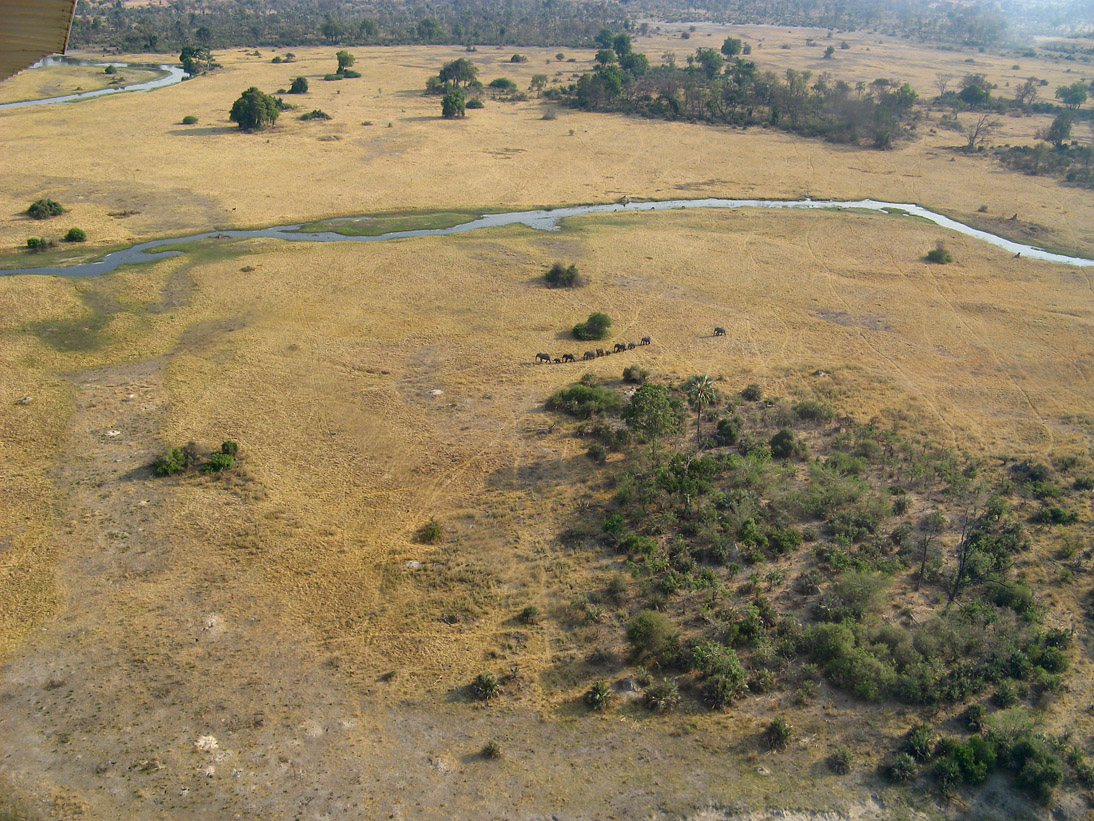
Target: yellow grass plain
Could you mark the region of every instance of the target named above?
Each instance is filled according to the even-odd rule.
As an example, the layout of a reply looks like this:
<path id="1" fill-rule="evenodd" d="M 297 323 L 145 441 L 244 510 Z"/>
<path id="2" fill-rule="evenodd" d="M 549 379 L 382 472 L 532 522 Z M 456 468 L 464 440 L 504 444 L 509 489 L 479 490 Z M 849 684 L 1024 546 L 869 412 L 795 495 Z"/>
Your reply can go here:
<path id="1" fill-rule="evenodd" d="M 834 690 L 800 712 L 799 740 L 784 757 L 759 756 L 754 736 L 781 704 L 779 695 L 753 697 L 740 711 L 663 720 L 624 706 L 613 719 L 586 718 L 573 702 L 588 682 L 573 671 L 593 643 L 616 641 L 616 619 L 573 633 L 560 614 L 604 560 L 560 545 L 555 536 L 587 496 L 593 467 L 565 425 L 542 409 L 545 397 L 589 371 L 610 379 L 631 363 L 669 380 L 706 371 L 728 392 L 754 381 L 776 396 L 824 396 L 862 422 L 875 418 L 982 456 L 1090 454 L 1094 289 L 1086 270 L 1025 260 L 906 217 L 846 211 L 618 213 L 570 220 L 558 233 L 515 228 L 384 243 L 208 242 L 182 256 L 95 279 L 0 277 L 0 430 L 5 468 L 0 477 L 0 697 L 0 733 L 12 755 L 0 764 L 0 795 L 28 817 L 250 816 L 471 817 L 680 813 L 708 804 L 831 809 L 868 816 L 868 771 L 839 782 L 817 775 L 830 748 L 844 743 L 866 760 L 912 721 L 900 708 L 879 708 L 870 726 L 840 721 L 858 708 Z M 32 198 L 51 195 L 72 209 L 53 224 L 81 225 L 96 243 L 396 209 L 502 208 L 663 196 L 862 197 L 909 200 L 954 213 L 1020 214 L 1062 243 L 1093 244 L 1090 195 L 948 152 L 944 134 L 886 153 L 836 148 L 767 131 L 739 131 L 569 112 L 542 121 L 543 102 L 496 104 L 449 123 L 417 89 L 455 49 L 356 50 L 363 79 L 323 83 L 334 50 L 304 51 L 287 67 L 240 53 L 217 54 L 224 70 L 166 90 L 53 108 L 0 112 L 4 153 L 19 159 L 0 187 L 0 235 L 9 249 L 43 227 L 17 214 Z M 227 106 L 248 84 L 274 91 L 300 73 L 312 81 L 300 110 L 328 110 L 332 123 L 300 123 L 287 111 L 275 131 L 244 136 L 226 121 Z M 246 458 L 236 479 L 152 480 L 143 468 L 160 448 L 193 440 L 206 447 L 237 439 Z M 594 309 L 609 313 L 617 341 L 652 335 L 653 345 L 586 365 L 533 366 L 535 352 L 583 352 L 564 332 Z M 1077 658 L 1070 693 L 1047 705 L 1045 727 L 1091 732 L 1089 660 Z M 482 669 L 516 673 L 500 706 L 467 705 L 459 689 Z M 530 50 L 527 65 L 487 49 L 473 54 L 485 79 L 540 73 L 548 51 Z M 545 290 L 541 273 L 557 259 L 576 262 L 591 284 L 571 293 Z M 419 545 L 414 532 L 433 515 L 447 528 L 443 545 Z M 1077 615 L 1076 591 L 1048 588 L 1062 620 Z M 548 615 L 538 627 L 517 627 L 512 617 L 530 603 Z M 943 239 L 957 263 L 930 267 L 921 257 Z M 506 752 L 496 767 L 476 755 L 494 737 Z M 1056 567 L 1048 556 L 1026 571 L 1043 583 Z M 943 812 L 915 799 L 908 816 Z"/>

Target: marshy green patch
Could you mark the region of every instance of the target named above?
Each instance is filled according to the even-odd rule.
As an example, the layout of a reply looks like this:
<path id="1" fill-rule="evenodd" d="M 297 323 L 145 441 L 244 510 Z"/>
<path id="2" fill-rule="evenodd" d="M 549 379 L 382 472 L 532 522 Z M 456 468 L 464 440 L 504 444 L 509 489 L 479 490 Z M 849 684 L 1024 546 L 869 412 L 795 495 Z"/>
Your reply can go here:
<path id="1" fill-rule="evenodd" d="M 419 212 L 407 211 L 387 212 L 368 217 L 324 220 L 304 225 L 300 230 L 306 232 L 320 232 L 327 231 L 349 236 L 376 236 L 388 233 L 417 230 L 433 230 L 449 228 L 472 221 L 491 212 L 483 211 L 458 210 L 453 211 Z"/>

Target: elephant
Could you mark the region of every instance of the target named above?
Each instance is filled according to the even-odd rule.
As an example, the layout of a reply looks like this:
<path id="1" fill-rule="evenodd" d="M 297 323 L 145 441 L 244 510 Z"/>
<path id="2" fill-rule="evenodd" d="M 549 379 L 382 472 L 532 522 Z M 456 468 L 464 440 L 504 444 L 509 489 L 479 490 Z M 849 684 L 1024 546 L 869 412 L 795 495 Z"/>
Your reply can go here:
<path id="1" fill-rule="evenodd" d="M 713 334 L 715 336 L 726 336 L 726 329 L 722 327 L 715 327 Z"/>
<path id="2" fill-rule="evenodd" d="M 641 345 L 651 345 L 651 337 L 646 336 L 642 337 L 639 343 Z"/>
<path id="3" fill-rule="evenodd" d="M 627 346 L 623 343 L 614 343 L 614 352 L 622 352 L 627 350 Z"/>
<path id="4" fill-rule="evenodd" d="M 568 353 L 562 356 L 562 362 L 575 362 L 575 355 Z"/>
<path id="5" fill-rule="evenodd" d="M 587 361 L 590 360 L 595 359 L 597 355 L 595 351 L 589 351 L 584 352 L 583 359 Z"/>
<path id="6" fill-rule="evenodd" d="M 552 358 L 550 354 L 544 353 L 537 353 L 535 357 L 536 363 L 543 362 L 550 363 Z"/>

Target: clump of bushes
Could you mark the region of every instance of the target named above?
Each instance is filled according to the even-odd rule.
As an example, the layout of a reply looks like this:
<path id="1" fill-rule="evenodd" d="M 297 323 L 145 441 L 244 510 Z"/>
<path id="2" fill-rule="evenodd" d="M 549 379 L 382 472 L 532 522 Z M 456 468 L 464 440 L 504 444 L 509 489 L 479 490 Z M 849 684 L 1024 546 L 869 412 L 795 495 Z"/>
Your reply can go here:
<path id="1" fill-rule="evenodd" d="M 53 240 L 47 238 L 31 237 L 26 240 L 27 248 L 35 252 L 43 252 L 54 248 L 56 244 Z"/>
<path id="2" fill-rule="evenodd" d="M 41 198 L 32 203 L 28 208 L 27 212 L 32 218 L 41 220 L 51 218 L 59 215 L 65 212 L 64 208 L 60 203 L 48 198 Z"/>
<path id="3" fill-rule="evenodd" d="M 309 86 L 307 79 L 302 76 L 298 76 L 293 80 L 287 93 L 294 94 L 303 94 L 308 92 Z"/>
<path id="4" fill-rule="evenodd" d="M 748 401 L 759 401 L 763 396 L 763 387 L 756 383 L 751 383 L 744 388 L 741 392 L 742 398 Z"/>
<path id="5" fill-rule="evenodd" d="M 466 109 L 481 109 L 485 108 L 484 103 L 481 99 L 476 97 L 477 98 L 472 98 L 466 101 Z"/>
<path id="6" fill-rule="evenodd" d="M 436 544 L 442 541 L 444 537 L 444 529 L 443 524 L 431 516 L 429 520 L 418 529 L 418 542 L 425 544 Z"/>
<path id="7" fill-rule="evenodd" d="M 492 699 L 499 695 L 501 691 L 501 684 L 496 675 L 489 672 L 485 672 L 477 675 L 470 685 L 470 691 L 475 698 L 481 701 L 487 701 Z"/>
<path id="8" fill-rule="evenodd" d="M 832 772 L 838 775 L 845 775 L 850 772 L 852 761 L 852 755 L 847 749 L 842 747 L 835 750 L 827 759 L 827 765 Z"/>
<path id="9" fill-rule="evenodd" d="M 181 124 L 186 125 L 190 125 L 197 124 L 199 120 L 197 116 L 191 115 L 186 115 L 181 119 Z"/>
<path id="10" fill-rule="evenodd" d="M 607 337 L 612 321 L 606 314 L 599 312 L 593 312 L 585 322 L 579 323 L 572 328 L 572 334 L 575 339 L 585 341 L 601 340 Z"/>
<path id="11" fill-rule="evenodd" d="M 313 120 L 328 120 L 332 119 L 330 115 L 319 109 L 315 109 L 310 112 L 300 115 L 299 119 L 304 121 Z"/>
<path id="12" fill-rule="evenodd" d="M 945 248 L 943 244 L 939 242 L 934 249 L 930 250 L 927 254 L 928 261 L 938 264 L 946 264 L 952 262 L 953 258 L 951 252 Z"/>
<path id="13" fill-rule="evenodd" d="M 163 477 L 181 474 L 195 467 L 202 473 L 217 473 L 234 468 L 239 447 L 235 441 L 229 440 L 223 442 L 219 450 L 210 454 L 203 461 L 199 447 L 192 441 L 184 447 L 171 447 L 155 459 L 152 466 L 154 475 Z"/>
<path id="14" fill-rule="evenodd" d="M 622 401 L 618 393 L 602 386 L 579 383 L 554 393 L 548 400 L 547 407 L 552 410 L 560 411 L 579 418 L 586 419 L 594 415 L 603 415 L 617 412 L 622 407 Z"/>
<path id="15" fill-rule="evenodd" d="M 86 233 L 83 229 L 73 227 L 64 235 L 64 241 L 69 242 L 85 242 L 87 238 Z"/>
<path id="16" fill-rule="evenodd" d="M 680 700 L 679 687 L 673 679 L 664 678 L 659 682 L 651 685 L 645 690 L 644 697 L 646 705 L 649 709 L 655 712 L 668 712 L 678 705 Z"/>
<path id="17" fill-rule="evenodd" d="M 649 375 L 648 371 L 636 365 L 626 367 L 622 373 L 622 378 L 625 383 L 632 384 L 636 384 L 640 385 L 646 382 Z"/>
<path id="18" fill-rule="evenodd" d="M 612 693 L 608 683 L 604 681 L 596 681 L 583 696 L 584 703 L 591 709 L 598 710 L 605 708 L 611 699 Z"/>
<path id="19" fill-rule="evenodd" d="M 765 744 L 770 750 L 781 751 L 786 749 L 792 736 L 792 729 L 786 720 L 782 717 L 778 716 L 771 721 L 765 730 L 763 735 Z"/>
<path id="20" fill-rule="evenodd" d="M 584 280 L 580 275 L 577 268 L 573 263 L 567 266 L 560 262 L 555 262 L 547 272 L 544 277 L 548 287 L 555 288 L 574 288 L 579 287 L 584 284 Z"/>

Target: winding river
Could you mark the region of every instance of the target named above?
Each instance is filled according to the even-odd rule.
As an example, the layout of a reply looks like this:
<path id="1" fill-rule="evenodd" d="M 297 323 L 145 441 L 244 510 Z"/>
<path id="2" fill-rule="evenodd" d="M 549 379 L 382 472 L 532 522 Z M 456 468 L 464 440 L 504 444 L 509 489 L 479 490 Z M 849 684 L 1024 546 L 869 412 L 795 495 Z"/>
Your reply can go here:
<path id="1" fill-rule="evenodd" d="M 709 198 L 690 200 L 672 200 L 576 206 L 545 210 L 519 211 L 491 214 L 451 227 L 397 231 L 369 236 L 350 236 L 330 231 L 304 231 L 301 224 L 277 226 L 263 229 L 211 231 L 180 237 L 147 241 L 106 255 L 94 261 L 62 267 L 32 267 L 0 271 L 4 275 L 26 274 L 89 277 L 109 273 L 122 265 L 147 263 L 185 252 L 180 250 L 156 250 L 161 248 L 208 239 L 269 238 L 301 242 L 379 242 L 427 236 L 444 236 L 497 227 L 520 224 L 536 230 L 559 230 L 562 219 L 590 214 L 700 208 L 730 209 L 751 208 L 782 209 L 853 209 L 892 213 L 896 219 L 902 216 L 918 217 L 958 233 L 975 238 L 1013 254 L 1035 259 L 1084 267 L 1094 267 L 1094 260 L 1053 253 L 1006 239 L 968 226 L 915 204 L 885 202 L 868 199 L 853 201 L 825 200 L 742 200 Z"/>
<path id="2" fill-rule="evenodd" d="M 166 72 L 166 76 L 159 77 L 143 82 L 48 98 L 12 102 L 0 104 L 0 110 L 13 108 L 56 104 L 94 98 L 124 92 L 148 91 L 179 83 L 186 77 L 186 73 L 178 66 L 164 64 L 145 66 L 120 62 L 101 62 L 87 59 L 58 56 L 49 56 L 39 61 L 28 69 L 58 65 L 71 65 L 97 67 L 113 66 L 119 69 L 132 68 L 146 68 L 153 67 Z"/>

